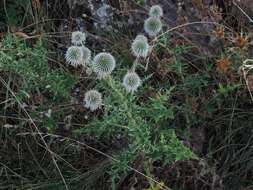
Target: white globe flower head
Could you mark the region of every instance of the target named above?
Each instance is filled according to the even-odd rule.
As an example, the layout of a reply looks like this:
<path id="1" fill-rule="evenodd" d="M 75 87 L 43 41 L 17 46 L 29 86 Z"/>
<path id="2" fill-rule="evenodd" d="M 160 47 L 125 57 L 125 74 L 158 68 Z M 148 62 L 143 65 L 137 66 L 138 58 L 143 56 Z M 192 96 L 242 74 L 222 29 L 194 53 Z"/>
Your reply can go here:
<path id="1" fill-rule="evenodd" d="M 94 111 L 100 108 L 102 104 L 102 97 L 101 93 L 97 92 L 99 91 L 94 90 L 90 90 L 85 93 L 84 102 L 84 107 L 85 107 L 91 110 L 92 111 Z"/>
<path id="2" fill-rule="evenodd" d="M 137 73 L 136 73 L 132 71 L 129 72 L 124 76 L 123 81 L 123 85 L 125 88 L 127 92 L 131 92 L 132 93 L 136 91 L 137 91 L 138 88 L 141 84 L 141 80 Z"/>
<path id="3" fill-rule="evenodd" d="M 131 49 L 134 56 L 139 57 L 143 57 L 143 58 L 147 57 L 147 56 L 149 52 L 150 47 L 148 43 L 147 39 L 143 38 L 146 36 L 141 37 L 143 36 L 137 36 L 135 40 L 132 42 Z"/>
<path id="4" fill-rule="evenodd" d="M 93 71 L 97 74 L 99 78 L 103 78 L 111 74 L 114 69 L 115 69 L 116 63 L 114 57 L 109 53 L 104 53 L 104 52 L 96 55 L 93 60 L 92 65 Z"/>
<path id="5" fill-rule="evenodd" d="M 160 19 L 155 17 L 149 17 L 149 18 L 145 20 L 144 27 L 145 32 L 150 36 L 155 36 L 161 31 L 162 27 L 162 23 Z"/>
<path id="6" fill-rule="evenodd" d="M 148 42 L 148 40 L 146 36 L 142 34 L 138 34 L 135 39 L 136 40 L 142 40 Z"/>
<path id="7" fill-rule="evenodd" d="M 149 16 L 151 17 L 155 17 L 159 18 L 163 16 L 163 10 L 161 6 L 159 5 L 155 5 L 151 7 L 149 12 Z"/>
<path id="8" fill-rule="evenodd" d="M 91 53 L 90 49 L 86 48 L 88 47 L 83 46 L 81 47 L 80 47 L 82 51 L 83 55 L 82 59 L 82 63 L 84 66 L 88 64 L 90 62 L 91 58 Z"/>
<path id="9" fill-rule="evenodd" d="M 70 47 L 69 47 L 65 55 L 66 60 L 69 64 L 73 66 L 77 66 L 77 65 L 81 64 L 83 57 L 83 52 L 81 48 L 77 46 L 72 46 Z"/>
<path id="10" fill-rule="evenodd" d="M 74 31 L 76 32 L 72 32 L 71 40 L 72 44 L 77 45 L 83 45 L 85 43 L 86 39 L 86 34 L 80 31 Z"/>
<path id="11" fill-rule="evenodd" d="M 93 71 L 92 68 L 88 67 L 86 69 L 86 73 L 89 77 L 91 75 Z"/>

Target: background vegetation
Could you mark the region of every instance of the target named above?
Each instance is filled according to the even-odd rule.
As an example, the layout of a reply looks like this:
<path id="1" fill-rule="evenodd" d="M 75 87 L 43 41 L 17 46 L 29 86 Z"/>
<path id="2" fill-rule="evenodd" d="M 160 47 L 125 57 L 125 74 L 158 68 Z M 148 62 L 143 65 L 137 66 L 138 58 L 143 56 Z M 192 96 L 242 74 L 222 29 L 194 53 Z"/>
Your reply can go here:
<path id="1" fill-rule="evenodd" d="M 0 189 L 85 189 L 89 190 L 112 189 L 139 189 L 158 190 L 162 189 L 185 190 L 220 190 L 218 189 L 248 190 L 253 188 L 253 150 L 253 135 L 252 131 L 253 117 L 252 104 L 253 100 L 252 49 L 252 2 L 195 0 L 175 1 L 171 0 L 147 1 L 149 0 L 77 1 L 2 0 L 0 4 L 0 145 Z M 135 94 L 126 93 L 122 85 L 122 78 L 131 67 L 135 59 L 130 50 L 132 42 L 137 34 L 144 33 L 143 24 L 148 17 L 149 7 L 159 3 L 164 11 L 162 32 L 155 38 L 148 39 L 153 48 L 147 60 L 142 60 L 136 69 L 143 82 Z M 75 68 L 66 63 L 65 54 L 70 44 L 71 32 L 78 30 L 87 33 L 86 45 L 92 50 L 92 57 L 103 50 L 110 52 L 116 59 L 116 68 L 112 75 L 104 80 L 95 80 L 95 76 L 80 66 Z M 100 109 L 92 112 L 83 106 L 84 93 L 91 89 L 96 89 L 103 93 L 103 105 Z"/>

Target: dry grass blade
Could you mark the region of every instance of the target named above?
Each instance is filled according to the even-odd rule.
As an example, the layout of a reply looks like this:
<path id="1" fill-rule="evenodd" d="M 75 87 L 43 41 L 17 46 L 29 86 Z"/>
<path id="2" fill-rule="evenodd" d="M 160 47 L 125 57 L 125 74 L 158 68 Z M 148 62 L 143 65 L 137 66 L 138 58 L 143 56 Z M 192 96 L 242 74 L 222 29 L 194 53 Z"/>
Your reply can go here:
<path id="1" fill-rule="evenodd" d="M 251 23 L 253 23 L 253 19 L 239 6 L 234 0 L 233 3 L 245 16 L 246 16 Z"/>
<path id="2" fill-rule="evenodd" d="M 42 136 L 44 135 L 53 137 L 58 138 L 60 138 L 62 140 L 71 141 L 76 144 L 84 146 L 89 149 L 94 151 L 115 162 L 121 162 L 110 155 L 107 154 L 95 148 L 90 146 L 87 144 L 76 140 L 68 137 L 64 137 L 59 135 L 50 134 L 46 133 L 21 133 L 18 135 L 37 135 Z M 158 185 L 158 186 L 164 190 L 173 190 L 171 189 L 153 178 L 149 176 L 148 176 L 134 168 L 130 166 L 126 166 L 129 167 L 127 168 L 142 176 L 153 182 Z"/>
<path id="3" fill-rule="evenodd" d="M 45 146 L 44 148 L 48 151 L 51 156 L 53 162 L 55 166 L 58 171 L 61 178 L 64 184 L 66 189 L 69 190 L 68 186 L 64 177 L 62 174 L 62 173 L 54 157 L 54 155 L 48 146 L 44 139 L 35 123 L 29 114 L 18 99 L 15 94 L 10 88 L 3 78 L 0 75 L 0 79 L 2 83 L 12 95 L 14 97 L 18 104 L 25 113 L 29 119 L 31 123 L 32 123 L 39 135 L 42 141 Z"/>
<path id="4" fill-rule="evenodd" d="M 226 26 L 222 24 L 220 24 L 216 22 L 208 22 L 198 21 L 196 22 L 191 22 L 179 25 L 172 28 L 159 35 L 155 37 L 152 41 L 153 42 L 157 41 L 158 39 L 168 33 L 181 28 L 192 25 L 203 24 L 209 24 L 214 25 L 221 26 L 229 30 L 230 31 L 232 31 L 232 29 L 227 26 Z"/>

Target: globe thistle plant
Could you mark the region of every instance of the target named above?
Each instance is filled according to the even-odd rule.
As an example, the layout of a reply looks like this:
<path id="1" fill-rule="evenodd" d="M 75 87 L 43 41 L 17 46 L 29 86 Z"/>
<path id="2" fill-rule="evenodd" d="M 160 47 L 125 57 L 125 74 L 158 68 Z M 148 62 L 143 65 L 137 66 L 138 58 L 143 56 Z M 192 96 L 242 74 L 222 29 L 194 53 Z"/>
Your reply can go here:
<path id="1" fill-rule="evenodd" d="M 86 34 L 80 31 L 74 31 L 76 32 L 72 32 L 71 40 L 72 44 L 77 45 L 83 45 L 85 42 L 86 38 Z"/>
<path id="2" fill-rule="evenodd" d="M 149 17 L 149 18 L 145 20 L 144 27 L 145 32 L 150 36 L 155 36 L 161 31 L 162 27 L 162 23 L 160 19 L 155 17 Z"/>
<path id="3" fill-rule="evenodd" d="M 111 74 L 111 73 L 114 69 L 116 65 L 116 63 L 114 57 L 109 53 L 98 53 L 94 58 L 92 64 L 93 70 L 98 76 L 98 77 L 102 78 L 106 76 Z"/>
<path id="4" fill-rule="evenodd" d="M 155 5 L 151 7 L 149 12 L 149 16 L 151 17 L 155 17 L 159 18 L 163 16 L 163 10 L 161 6 L 159 5 Z"/>
<path id="5" fill-rule="evenodd" d="M 136 36 L 135 40 L 140 40 L 147 41 L 148 43 L 148 41 L 147 37 L 141 34 L 140 34 Z"/>
<path id="6" fill-rule="evenodd" d="M 83 55 L 82 60 L 82 64 L 85 65 L 89 63 L 91 58 L 91 53 L 90 49 L 86 48 L 88 47 L 82 46 L 81 48 Z"/>
<path id="7" fill-rule="evenodd" d="M 141 82 L 140 77 L 137 75 L 138 74 L 132 71 L 131 71 L 129 72 L 124 76 L 123 81 L 123 85 L 125 88 L 127 92 L 132 92 L 132 93 L 136 91 L 141 84 Z"/>
<path id="8" fill-rule="evenodd" d="M 101 107 L 102 103 L 102 97 L 101 93 L 97 92 L 99 91 L 94 90 L 90 90 L 85 93 L 84 102 L 84 107 L 85 107 L 91 110 L 92 111 L 94 111 Z"/>
<path id="9" fill-rule="evenodd" d="M 133 42 L 131 46 L 132 54 L 133 52 L 134 56 L 139 57 L 143 57 L 143 58 L 147 57 L 149 51 L 149 47 L 150 48 L 146 37 L 145 36 L 141 36 L 139 34 Z"/>
<path id="10" fill-rule="evenodd" d="M 77 66 L 77 65 L 81 64 L 83 57 L 83 52 L 81 48 L 77 46 L 72 46 L 70 47 L 69 47 L 65 55 L 66 60 L 69 64 L 73 66 Z"/>

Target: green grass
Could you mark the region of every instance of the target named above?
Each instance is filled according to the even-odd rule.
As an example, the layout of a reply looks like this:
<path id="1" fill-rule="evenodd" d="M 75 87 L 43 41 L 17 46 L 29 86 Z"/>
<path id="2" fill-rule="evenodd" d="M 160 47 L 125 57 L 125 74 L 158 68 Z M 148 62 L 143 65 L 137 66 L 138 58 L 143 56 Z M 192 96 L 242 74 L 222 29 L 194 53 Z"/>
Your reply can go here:
<path id="1" fill-rule="evenodd" d="M 35 120 L 40 119 L 39 112 L 46 112 L 55 106 L 59 106 L 59 104 L 68 104 L 71 100 L 71 91 L 77 81 L 78 77 L 70 74 L 60 68 L 54 69 L 48 63 L 46 46 L 39 40 L 35 45 L 31 46 L 25 41 L 8 34 L 2 41 L 2 48 L 0 51 L 0 71 L 5 74 L 2 79 L 4 79 L 8 85 L 8 86 L 14 93 L 16 97 L 12 97 L 10 91 L 6 96 L 11 100 L 2 105 L 4 110 L 12 109 L 13 107 L 18 106 L 15 98 L 17 98 L 22 104 L 33 104 L 37 109 L 30 112 Z M 45 121 L 41 121 L 40 125 L 44 127 L 53 129 L 58 125 L 54 122 L 54 118 L 60 117 L 61 113 L 53 113 L 53 117 L 44 117 Z"/>
<path id="2" fill-rule="evenodd" d="M 238 49 L 233 42 L 227 41 L 218 53 L 208 58 L 193 43 L 175 44 L 177 40 L 183 40 L 174 33 L 166 33 L 153 42 L 154 48 L 148 59 L 140 61 L 136 71 L 142 79 L 142 85 L 135 94 L 128 94 L 122 86 L 122 78 L 134 62 L 130 47 L 135 30 L 127 27 L 129 22 L 121 19 L 123 28 L 118 28 L 111 22 L 112 30 L 106 32 L 88 28 L 87 46 L 91 49 L 93 54 L 106 50 L 114 55 L 117 61 L 117 66 L 112 75 L 101 80 L 95 80 L 94 75 L 87 75 L 81 67 L 73 68 L 65 65 L 63 52 L 54 45 L 58 44 L 61 48 L 66 39 L 60 40 L 50 36 L 50 32 L 57 30 L 59 23 L 43 23 L 45 16 L 42 9 L 32 7 L 31 2 L 16 1 L 0 7 L 0 30 L 4 31 L 0 44 L 0 127 L 0 189 L 46 189 L 55 190 L 66 189 L 63 178 L 70 190 L 81 189 L 89 190 L 104 189 L 117 189 L 134 184 L 141 188 L 160 189 L 156 182 L 163 182 L 162 179 L 166 179 L 166 187 L 181 189 L 187 188 L 188 176 L 181 176 L 170 182 L 176 173 L 168 173 L 160 178 L 155 173 L 156 168 L 163 170 L 181 161 L 194 160 L 201 166 L 201 158 L 206 162 L 205 172 L 196 167 L 197 177 L 193 176 L 193 182 L 209 184 L 214 176 L 221 181 L 224 188 L 236 190 L 252 186 L 253 157 L 252 114 L 252 103 L 244 79 L 239 71 L 244 60 L 253 57 L 249 49 Z M 103 94 L 103 106 L 95 112 L 91 112 L 82 106 L 84 93 L 91 89 L 96 89 Z M 42 38 L 22 39 L 11 33 L 13 28 L 20 28 L 32 24 L 25 32 L 29 35 L 49 33 Z M 220 72 L 217 68 L 217 60 L 223 57 L 229 58 L 230 63 L 226 72 Z M 43 138 L 50 148 L 45 148 L 41 137 L 34 132 L 34 123 L 42 133 Z M 136 1 L 139 9 L 146 1 Z M 204 149 L 195 151 L 198 145 Z M 62 3 L 57 1 L 54 8 Z M 56 160 L 55 164 L 52 159 L 52 154 Z M 32 118 L 33 122 L 27 116 L 25 112 Z M 200 132 L 196 135 L 193 130 Z M 58 175 L 60 170 L 63 176 Z M 227 35 L 233 35 L 227 31 Z M 77 90 L 80 94 L 76 95 Z"/>

